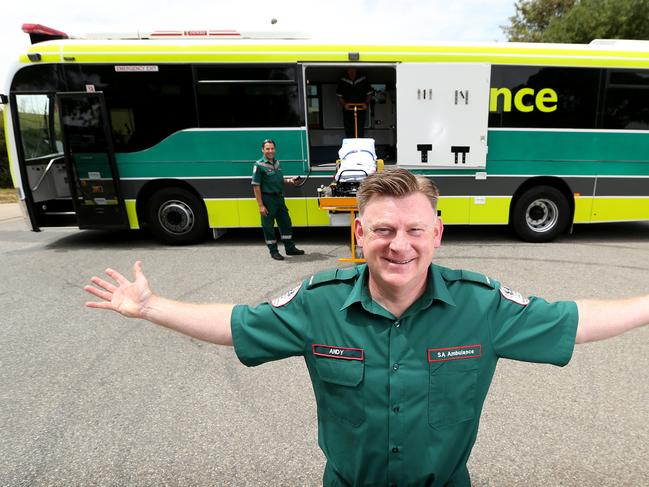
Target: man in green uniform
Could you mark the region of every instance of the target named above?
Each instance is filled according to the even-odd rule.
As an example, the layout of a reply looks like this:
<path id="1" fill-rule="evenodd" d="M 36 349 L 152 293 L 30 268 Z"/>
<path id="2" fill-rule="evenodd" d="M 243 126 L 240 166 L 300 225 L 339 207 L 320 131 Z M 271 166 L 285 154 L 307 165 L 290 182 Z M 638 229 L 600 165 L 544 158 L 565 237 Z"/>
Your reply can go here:
<path id="1" fill-rule="evenodd" d="M 274 225 L 276 221 L 280 231 L 281 238 L 284 244 L 287 255 L 304 255 L 304 251 L 297 248 L 292 239 L 292 224 L 289 213 L 284 200 L 284 183 L 297 184 L 298 178 L 285 178 L 282 173 L 279 161 L 275 160 L 276 146 L 273 140 L 267 139 L 262 142 L 262 158 L 255 162 L 253 168 L 252 185 L 254 194 L 260 211 L 262 227 L 266 244 L 270 252 L 271 257 L 276 260 L 285 260 L 278 250 Z"/>
<path id="2" fill-rule="evenodd" d="M 367 265 L 318 273 L 279 298 L 255 307 L 226 304 L 200 305 L 172 301 L 152 294 L 139 262 L 134 265 L 134 283 L 110 268 L 106 272 L 118 285 L 94 276 L 86 290 L 103 301 L 86 303 L 89 307 L 115 310 L 126 316 L 142 318 L 203 340 L 224 345 L 234 345 L 239 360 L 250 366 L 295 355 L 304 356 L 313 385 L 318 409 L 319 443 L 327 459 L 323 483 L 328 486 L 470 486 L 466 464 L 476 437 L 481 410 L 498 360 L 502 358 L 564 365 L 570 360 L 574 344 L 608 338 L 649 323 L 649 296 L 613 301 L 548 302 L 536 297 L 527 298 L 480 274 L 440 267 L 431 263 L 444 229 L 436 211 L 437 190 L 429 180 L 399 169 L 373 175 L 364 180 L 358 193 L 360 217 L 355 223 L 355 234 L 367 258 Z"/>
<path id="3" fill-rule="evenodd" d="M 374 91 L 365 75 L 359 75 L 357 69 L 353 67 L 347 69 L 346 76 L 341 77 L 337 86 L 336 93 L 340 104 L 343 110 L 343 123 L 346 138 L 363 138 L 367 111 L 373 95 Z M 355 114 L 353 104 L 358 106 Z M 358 105 L 365 105 L 360 108 Z"/>

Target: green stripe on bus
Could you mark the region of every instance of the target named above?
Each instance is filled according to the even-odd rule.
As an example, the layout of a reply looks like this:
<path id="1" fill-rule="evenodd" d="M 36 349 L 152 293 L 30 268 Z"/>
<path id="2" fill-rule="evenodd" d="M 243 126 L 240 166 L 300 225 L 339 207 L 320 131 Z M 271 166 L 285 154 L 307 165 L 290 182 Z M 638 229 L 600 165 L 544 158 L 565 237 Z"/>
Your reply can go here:
<path id="1" fill-rule="evenodd" d="M 649 138 L 645 132 L 615 133 L 611 132 L 551 131 L 515 131 L 499 130 L 489 132 L 488 139 L 489 152 L 487 165 L 489 174 L 525 174 L 570 175 L 612 175 L 649 176 Z"/>
<path id="2" fill-rule="evenodd" d="M 611 132 L 496 130 L 490 130 L 488 140 L 488 174 L 557 175 L 649 175 L 649 137 L 643 132 L 616 133 Z M 251 176 L 252 162 L 260 157 L 260 143 L 265 138 L 272 138 L 277 142 L 279 159 L 286 174 L 303 174 L 306 167 L 306 133 L 305 129 L 256 131 L 215 129 L 211 130 L 186 130 L 177 132 L 151 148 L 137 152 L 116 154 L 120 177 L 127 178 L 192 177 L 210 177 L 217 173 L 220 177 Z M 476 170 L 459 170 L 452 174 L 473 173 Z M 452 173 L 440 167 L 437 174 Z M 424 170 L 415 169 L 416 173 L 431 173 Z"/>
<path id="3" fill-rule="evenodd" d="M 293 130 L 204 130 L 183 130 L 173 134 L 151 148 L 141 151 L 129 153 L 116 153 L 116 159 L 121 178 L 199 177 L 209 177 L 217 174 L 221 177 L 236 176 L 252 176 L 252 163 L 261 157 L 261 143 L 264 139 L 271 138 L 276 142 L 278 159 L 282 164 L 283 172 L 291 174 L 303 174 L 306 164 L 306 130 L 297 128 Z"/>

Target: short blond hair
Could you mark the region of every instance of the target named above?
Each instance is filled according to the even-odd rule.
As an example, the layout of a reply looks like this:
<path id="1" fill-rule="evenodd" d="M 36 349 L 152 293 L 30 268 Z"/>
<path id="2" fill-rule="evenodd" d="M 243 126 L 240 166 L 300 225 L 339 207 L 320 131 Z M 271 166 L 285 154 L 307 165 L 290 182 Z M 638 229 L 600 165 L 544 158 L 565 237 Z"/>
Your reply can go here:
<path id="1" fill-rule="evenodd" d="M 376 196 L 385 196 L 398 198 L 405 197 L 418 192 L 424 194 L 429 200 L 434 211 L 437 211 L 437 203 L 439 196 L 439 192 L 436 185 L 432 180 L 420 175 L 414 175 L 410 171 L 399 168 L 395 168 L 381 172 L 377 172 L 369 176 L 361 182 L 357 195 L 360 215 L 363 213 L 364 209 L 372 198 Z"/>

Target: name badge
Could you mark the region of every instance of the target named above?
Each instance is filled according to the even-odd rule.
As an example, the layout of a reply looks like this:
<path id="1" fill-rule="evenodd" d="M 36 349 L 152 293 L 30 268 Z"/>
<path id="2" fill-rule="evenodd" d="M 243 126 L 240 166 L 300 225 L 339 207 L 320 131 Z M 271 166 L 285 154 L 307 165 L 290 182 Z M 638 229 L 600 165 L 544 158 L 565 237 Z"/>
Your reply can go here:
<path id="1" fill-rule="evenodd" d="M 440 348 L 429 348 L 427 351 L 428 359 L 428 363 L 455 360 L 460 360 L 474 358 L 478 358 L 481 356 L 482 348 L 480 344 L 474 345 Z"/>
<path id="2" fill-rule="evenodd" d="M 333 346 L 328 345 L 314 344 L 312 348 L 314 355 L 328 358 L 350 360 L 355 360 L 364 361 L 364 350 L 359 348 L 353 348 Z"/>

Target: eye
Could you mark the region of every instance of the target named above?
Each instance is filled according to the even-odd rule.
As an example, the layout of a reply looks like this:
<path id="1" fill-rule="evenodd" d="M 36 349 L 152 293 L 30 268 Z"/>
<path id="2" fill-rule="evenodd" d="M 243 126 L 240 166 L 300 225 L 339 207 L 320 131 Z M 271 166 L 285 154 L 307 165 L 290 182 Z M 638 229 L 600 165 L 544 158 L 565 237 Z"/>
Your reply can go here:
<path id="1" fill-rule="evenodd" d="M 425 230 L 426 229 L 417 227 L 408 230 L 408 234 L 412 236 L 418 236 L 422 235 L 425 231 Z"/>
<path id="2" fill-rule="evenodd" d="M 376 235 L 383 237 L 388 236 L 392 233 L 392 229 L 387 227 L 380 227 L 373 229 L 373 231 Z"/>

